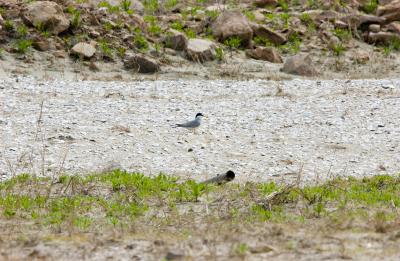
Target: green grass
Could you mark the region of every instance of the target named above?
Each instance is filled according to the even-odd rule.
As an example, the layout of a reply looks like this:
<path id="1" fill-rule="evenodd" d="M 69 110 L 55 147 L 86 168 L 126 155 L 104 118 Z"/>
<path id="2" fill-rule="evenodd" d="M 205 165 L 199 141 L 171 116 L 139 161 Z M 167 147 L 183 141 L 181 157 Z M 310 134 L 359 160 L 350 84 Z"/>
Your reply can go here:
<path id="1" fill-rule="evenodd" d="M 23 24 L 22 24 L 18 26 L 17 29 L 18 36 L 22 38 L 26 37 L 28 33 L 28 28 Z"/>
<path id="2" fill-rule="evenodd" d="M 379 0 L 370 0 L 361 6 L 361 10 L 365 12 L 366 13 L 370 14 L 375 13 L 376 10 L 379 4 Z"/>
<path id="3" fill-rule="evenodd" d="M 28 39 L 17 39 L 15 42 L 15 48 L 17 53 L 21 54 L 25 54 L 31 49 L 32 45 L 32 41 Z"/>
<path id="4" fill-rule="evenodd" d="M 14 22 L 11 20 L 8 19 L 4 21 L 4 29 L 7 31 L 13 31 L 15 27 Z"/>
<path id="5" fill-rule="evenodd" d="M 230 37 L 224 41 L 224 44 L 228 46 L 231 50 L 234 50 L 239 48 L 241 44 L 241 39 L 237 37 L 233 36 L 234 37 Z"/>
<path id="6" fill-rule="evenodd" d="M 332 51 L 335 56 L 341 56 L 346 50 L 346 49 L 342 43 L 337 43 L 339 44 L 334 44 L 331 48 Z"/>
<path id="7" fill-rule="evenodd" d="M 99 41 L 99 45 L 101 52 L 101 54 L 104 56 L 102 57 L 112 58 L 114 53 L 114 51 L 112 47 L 110 45 L 106 40 L 103 39 Z"/>
<path id="8" fill-rule="evenodd" d="M 60 176 L 56 181 L 49 178 L 38 178 L 25 173 L 0 183 L 0 219 L 34 221 L 37 226 L 51 227 L 59 231 L 74 229 L 84 232 L 118 226 L 133 227 L 135 221 L 140 220 L 160 225 L 167 222 L 169 226 L 179 223 L 186 217 L 191 217 L 192 213 L 190 209 L 200 208 L 208 202 L 219 202 L 209 205 L 209 213 L 197 213 L 197 220 L 208 220 L 211 216 L 215 222 L 232 222 L 242 224 L 254 224 L 258 222 L 287 223 L 303 223 L 308 220 L 323 219 L 338 224 L 349 216 L 367 221 L 372 220 L 377 230 L 384 229 L 386 225 L 395 219 L 397 215 L 389 213 L 391 207 L 400 208 L 400 176 L 390 176 L 384 175 L 361 179 L 349 178 L 338 178 L 328 181 L 321 185 L 311 185 L 303 187 L 280 185 L 272 182 L 264 183 L 227 184 L 223 186 L 206 185 L 192 180 L 184 181 L 162 174 L 153 177 L 149 177 L 139 173 L 131 173 L 117 170 L 109 173 L 80 176 Z M 247 251 L 247 247 L 238 245 L 237 251 L 243 254 Z M 277 194 L 266 201 L 266 199 L 272 193 Z"/>

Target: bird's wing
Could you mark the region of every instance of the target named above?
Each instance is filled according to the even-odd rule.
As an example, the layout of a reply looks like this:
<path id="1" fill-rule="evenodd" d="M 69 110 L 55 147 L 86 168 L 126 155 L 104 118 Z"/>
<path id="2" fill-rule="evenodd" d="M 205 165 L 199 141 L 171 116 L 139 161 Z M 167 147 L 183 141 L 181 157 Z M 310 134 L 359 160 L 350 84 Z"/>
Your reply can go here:
<path id="1" fill-rule="evenodd" d="M 198 121 L 194 120 L 181 124 L 177 124 L 178 127 L 197 127 L 199 125 Z"/>

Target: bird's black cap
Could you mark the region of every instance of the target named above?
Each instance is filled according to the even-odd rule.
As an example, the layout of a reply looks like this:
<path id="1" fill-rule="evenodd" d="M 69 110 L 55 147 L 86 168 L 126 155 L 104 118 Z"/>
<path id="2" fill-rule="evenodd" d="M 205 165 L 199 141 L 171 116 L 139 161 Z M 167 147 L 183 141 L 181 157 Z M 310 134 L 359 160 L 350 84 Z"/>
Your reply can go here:
<path id="1" fill-rule="evenodd" d="M 197 113 L 195 117 L 201 116 L 205 117 L 204 116 L 202 113 Z"/>

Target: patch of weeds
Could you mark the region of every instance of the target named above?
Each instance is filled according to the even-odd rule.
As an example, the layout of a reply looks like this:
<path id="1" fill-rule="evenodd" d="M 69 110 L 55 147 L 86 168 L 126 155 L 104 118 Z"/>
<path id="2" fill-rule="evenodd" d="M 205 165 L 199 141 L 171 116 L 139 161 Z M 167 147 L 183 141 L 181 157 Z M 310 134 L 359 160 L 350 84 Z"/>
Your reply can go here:
<path id="1" fill-rule="evenodd" d="M 171 10 L 172 9 L 178 4 L 178 0 L 166 0 L 164 4 L 164 6 L 167 10 Z"/>
<path id="2" fill-rule="evenodd" d="M 99 8 L 104 7 L 108 9 L 106 10 L 110 13 L 119 13 L 120 11 L 120 6 L 113 6 L 107 1 L 101 1 L 98 5 Z"/>
<path id="3" fill-rule="evenodd" d="M 298 33 L 292 33 L 288 38 L 288 42 L 283 45 L 279 46 L 279 48 L 282 52 L 295 54 L 299 52 L 300 51 L 301 39 Z"/>
<path id="4" fill-rule="evenodd" d="M 230 50 L 234 50 L 239 48 L 241 44 L 241 39 L 235 36 L 231 37 L 230 37 L 226 39 L 225 38 L 224 44 L 228 46 Z"/>
<path id="5" fill-rule="evenodd" d="M 27 36 L 28 32 L 28 28 L 23 24 L 22 24 L 18 26 L 17 29 L 18 36 L 22 38 Z"/>
<path id="6" fill-rule="evenodd" d="M 306 26 L 307 24 L 307 32 L 312 33 L 316 31 L 316 25 L 308 13 L 302 13 L 301 17 L 300 15 L 300 19 Z"/>
<path id="7" fill-rule="evenodd" d="M 333 44 L 331 47 L 331 49 L 334 55 L 337 56 L 341 56 L 346 50 L 346 49 L 342 43 L 336 43 L 338 44 Z"/>
<path id="8" fill-rule="evenodd" d="M 214 40 L 213 32 L 211 27 L 209 25 L 207 28 L 206 26 L 205 33 L 205 37 L 210 40 Z"/>
<path id="9" fill-rule="evenodd" d="M 223 61 L 224 59 L 224 52 L 222 48 L 218 47 L 215 49 L 216 55 L 216 57 L 218 61 Z"/>
<path id="10" fill-rule="evenodd" d="M 248 10 L 246 10 L 243 12 L 245 16 L 246 16 L 249 21 L 254 21 L 256 20 L 256 16 L 255 15 L 252 11 Z"/>
<path id="11" fill-rule="evenodd" d="M 5 20 L 3 25 L 5 30 L 8 31 L 13 31 L 15 26 L 13 21 L 8 19 Z"/>
<path id="12" fill-rule="evenodd" d="M 205 12 L 206 16 L 210 18 L 211 20 L 215 20 L 219 15 L 220 14 L 219 11 L 215 10 L 206 10 Z"/>
<path id="13" fill-rule="evenodd" d="M 122 58 L 125 57 L 126 50 L 127 49 L 121 46 L 117 48 L 117 55 Z"/>
<path id="14" fill-rule="evenodd" d="M 72 29 L 78 29 L 80 27 L 81 23 L 81 14 L 80 10 L 77 9 L 71 6 L 68 6 L 67 8 L 67 12 L 72 15 L 71 20 L 71 22 L 70 22 Z"/>
<path id="15" fill-rule="evenodd" d="M 389 42 L 389 43 L 383 46 L 383 51 L 385 56 L 391 55 L 390 54 L 391 52 L 396 51 L 400 51 L 400 38 L 398 37 L 393 37 Z"/>
<path id="16" fill-rule="evenodd" d="M 240 256 L 244 256 L 248 253 L 249 249 L 248 245 L 245 243 L 240 243 L 236 246 L 235 251 L 235 253 Z"/>
<path id="17" fill-rule="evenodd" d="M 106 31 L 110 31 L 114 28 L 113 25 L 114 24 L 112 24 L 108 21 L 106 21 L 103 25 L 104 30 Z"/>
<path id="18" fill-rule="evenodd" d="M 253 39 L 256 44 L 261 45 L 268 47 L 271 47 L 276 46 L 268 39 L 263 37 L 257 36 L 256 35 Z"/>
<path id="19" fill-rule="evenodd" d="M 361 10 L 368 14 L 371 14 L 375 12 L 379 4 L 379 0 L 370 0 L 361 6 Z"/>
<path id="20" fill-rule="evenodd" d="M 148 42 L 143 34 L 144 33 L 139 32 L 137 34 L 136 32 L 134 39 L 134 43 L 136 47 L 137 48 L 142 51 L 147 51 L 149 47 L 149 43 Z"/>
<path id="21" fill-rule="evenodd" d="M 158 36 L 161 32 L 161 28 L 158 26 L 158 22 L 156 17 L 154 16 L 146 15 L 148 16 L 144 16 L 144 21 L 148 23 L 149 23 L 148 29 L 147 29 L 150 34 Z"/>
<path id="22" fill-rule="evenodd" d="M 183 32 L 181 31 L 183 31 L 183 27 L 184 27 L 182 23 L 179 21 L 175 21 L 177 22 L 173 22 L 170 26 L 171 28 L 175 30 Z"/>
<path id="23" fill-rule="evenodd" d="M 307 7 L 310 9 L 318 9 L 320 5 L 319 0 L 307 0 Z"/>
<path id="24" fill-rule="evenodd" d="M 105 40 L 103 39 L 99 41 L 99 45 L 101 52 L 104 57 L 112 58 L 113 57 L 113 53 L 114 51 L 110 46 L 108 42 Z"/>
<path id="25" fill-rule="evenodd" d="M 187 28 L 184 30 L 187 37 L 191 39 L 196 38 L 196 33 L 192 30 L 189 28 Z"/>
<path id="26" fill-rule="evenodd" d="M 128 12 L 130 11 L 130 7 L 132 3 L 130 0 L 122 0 L 120 3 L 122 10 L 126 11 L 124 12 Z"/>
<path id="27" fill-rule="evenodd" d="M 144 0 L 143 3 L 145 10 L 150 13 L 154 13 L 158 11 L 159 9 L 159 4 L 158 0 Z"/>
<path id="28" fill-rule="evenodd" d="M 289 13 L 282 13 L 280 14 L 280 18 L 283 22 L 284 26 L 285 29 L 289 28 L 289 24 L 291 17 Z"/>
<path id="29" fill-rule="evenodd" d="M 288 12 L 289 10 L 289 5 L 287 0 L 278 0 L 278 6 L 280 6 L 283 12 Z"/>
<path id="30" fill-rule="evenodd" d="M 333 31 L 333 34 L 338 37 L 341 41 L 345 41 L 345 42 L 349 41 L 352 37 L 352 35 L 350 31 L 346 29 L 335 28 Z"/>
<path id="31" fill-rule="evenodd" d="M 32 41 L 27 39 L 17 39 L 15 43 L 15 48 L 17 52 L 17 53 L 24 54 L 25 54 L 31 49 L 32 45 Z"/>

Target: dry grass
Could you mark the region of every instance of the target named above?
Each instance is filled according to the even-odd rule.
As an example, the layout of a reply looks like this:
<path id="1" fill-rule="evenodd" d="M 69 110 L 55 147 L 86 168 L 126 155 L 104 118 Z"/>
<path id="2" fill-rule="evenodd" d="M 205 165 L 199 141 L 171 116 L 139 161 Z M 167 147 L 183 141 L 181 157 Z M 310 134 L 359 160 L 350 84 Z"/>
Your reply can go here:
<path id="1" fill-rule="evenodd" d="M 260 258 L 270 255 L 283 259 L 295 254 L 305 257 L 321 258 L 328 253 L 357 258 L 365 256 L 372 235 L 376 244 L 388 245 L 400 243 L 400 220 L 398 210 L 400 203 L 400 177 L 380 176 L 361 179 L 334 179 L 321 185 L 297 187 L 298 182 L 289 186 L 270 183 L 227 184 L 223 186 L 207 185 L 190 181 L 183 181 L 163 175 L 150 178 L 140 174 L 115 171 L 110 173 L 81 176 L 60 176 L 56 179 L 38 178 L 28 175 L 21 175 L 0 184 L 0 226 L 2 230 L 0 251 L 9 258 L 15 255 L 22 259 L 38 253 L 44 242 L 53 247 L 43 255 L 52 258 L 70 259 L 76 257 L 76 253 L 93 251 L 99 253 L 118 244 L 119 252 L 117 257 L 122 258 L 128 251 L 141 258 L 160 259 L 167 256 L 169 250 L 175 250 L 168 255 L 181 255 L 185 260 L 212 259 L 227 259 Z M 357 246 L 345 244 L 356 236 L 363 238 Z M 151 253 L 141 251 L 142 246 L 151 249 Z M 332 245 L 328 250 L 324 245 L 327 240 Z M 130 249 L 128 245 L 133 243 L 138 247 Z M 395 252 L 390 255 L 400 254 Z"/>

